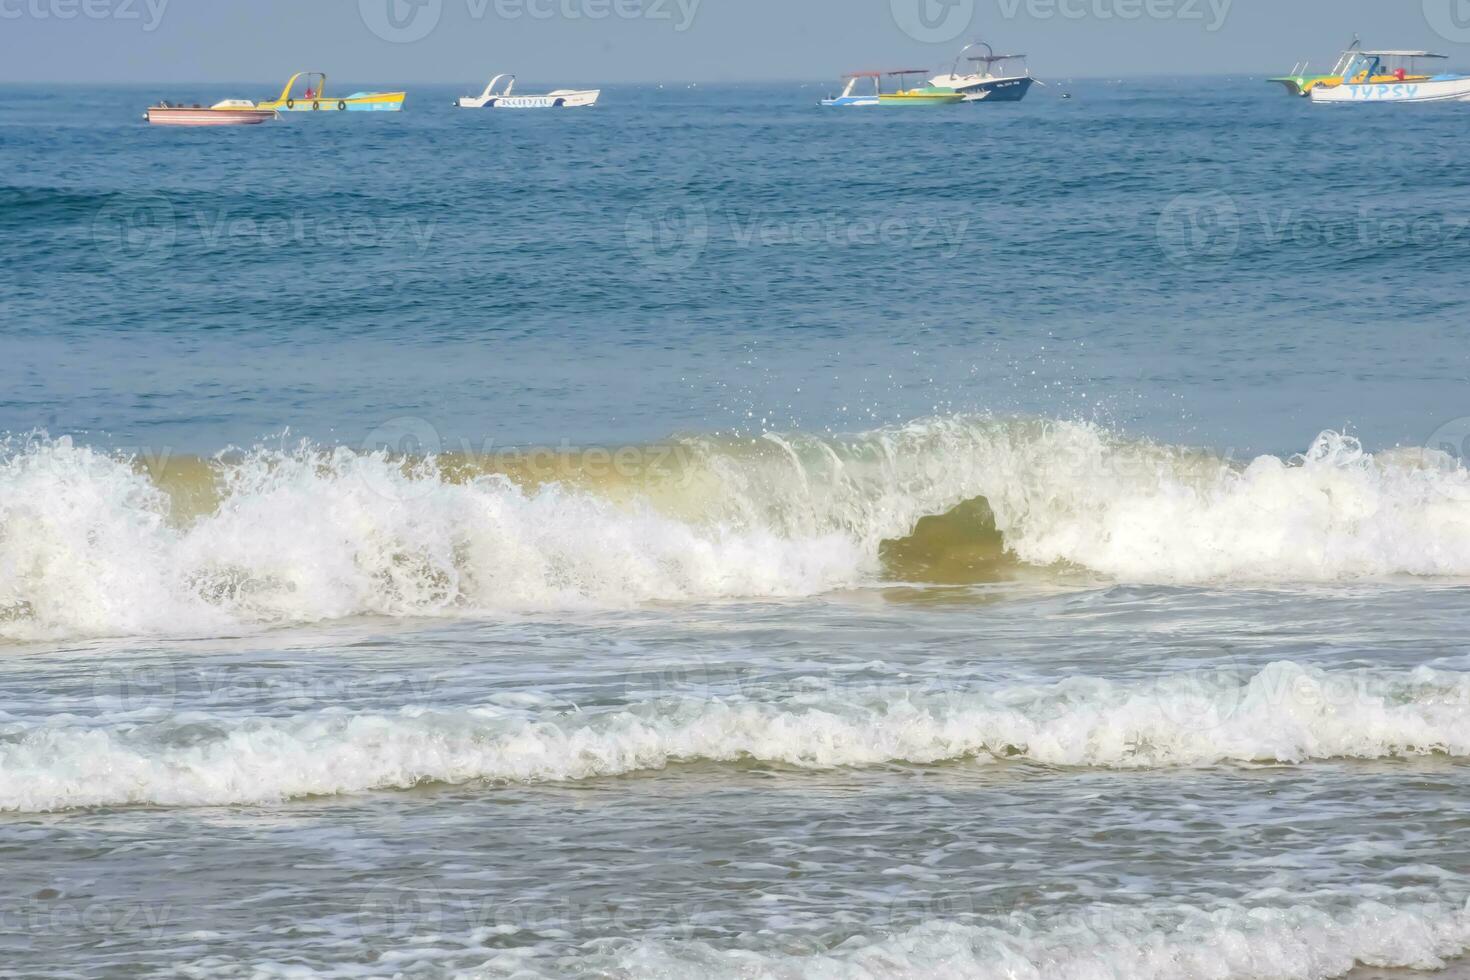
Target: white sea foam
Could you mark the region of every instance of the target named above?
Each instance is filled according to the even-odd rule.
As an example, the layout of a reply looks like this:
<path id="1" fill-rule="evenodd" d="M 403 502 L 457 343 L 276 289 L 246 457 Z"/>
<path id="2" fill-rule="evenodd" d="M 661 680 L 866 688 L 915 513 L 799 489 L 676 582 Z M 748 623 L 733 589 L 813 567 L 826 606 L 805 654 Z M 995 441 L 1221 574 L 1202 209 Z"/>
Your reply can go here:
<path id="1" fill-rule="evenodd" d="M 856 935 L 835 945 L 809 934 L 763 935 L 732 945 L 654 937 L 606 936 L 569 947 L 552 943 L 507 947 L 503 931 L 492 926 L 451 934 L 418 929 L 379 960 L 346 959 L 311 970 L 313 976 L 350 978 L 392 975 L 476 978 L 594 977 L 723 980 L 1057 980 L 1320 980 L 1347 975 L 1357 967 L 1433 971 L 1470 951 L 1470 908 L 1446 900 L 1379 901 L 1348 893 L 1320 894 L 1294 904 L 1211 903 L 1210 907 L 1153 901 L 1145 905 L 1098 904 L 1076 909 L 986 917 L 974 923 L 935 919 L 898 931 Z M 304 974 L 298 965 L 214 957 L 178 966 L 183 975 L 202 977 L 296 977 Z M 420 926 L 439 925 L 436 916 L 426 915 Z"/>
<path id="2" fill-rule="evenodd" d="M 181 528 L 168 522 L 168 500 L 145 477 L 123 462 L 60 440 L 13 457 L 0 467 L 0 634 L 18 638 L 118 633 L 160 633 L 215 629 L 227 622 L 301 622 L 361 615 L 439 615 L 492 610 L 624 605 L 649 600 L 810 594 L 856 581 L 866 562 L 856 542 L 834 534 L 784 541 L 768 530 L 693 526 L 662 515 L 643 503 L 621 508 L 594 495 L 549 487 L 529 493 L 496 476 L 456 484 L 440 479 L 431 465 L 411 475 L 381 455 L 260 453 L 223 470 L 227 492 L 217 510 Z"/>
<path id="3" fill-rule="evenodd" d="M 363 713 L 332 710 L 283 718 L 237 718 L 185 713 L 158 724 L 97 722 L 69 716 L 0 726 L 0 810 L 37 811 L 120 804 L 222 805 L 476 780 L 515 782 L 574 780 L 661 768 L 680 761 L 754 760 L 807 768 L 1018 758 L 1051 765 L 1129 768 L 1200 765 L 1230 761 L 1300 762 L 1313 759 L 1470 754 L 1470 674 L 1420 669 L 1410 674 L 1336 673 L 1283 661 L 1233 683 L 1217 675 L 1174 675 L 1136 686 L 1080 677 L 1052 686 L 922 693 L 832 691 L 762 699 L 668 699 L 595 712 L 509 709 L 503 707 Z"/>
<path id="4" fill-rule="evenodd" d="M 227 625 L 312 621 L 357 615 L 480 615 L 501 610 L 623 606 L 648 601 L 810 595 L 880 577 L 879 545 L 910 533 L 919 520 L 980 496 L 988 500 L 1006 545 L 1021 560 L 1043 566 L 1067 562 L 1122 581 L 1160 583 L 1314 581 L 1418 575 L 1470 580 L 1470 472 L 1439 453 L 1365 454 L 1353 440 L 1327 432 L 1296 460 L 1264 457 L 1242 466 L 1200 453 L 1122 439 L 1084 424 L 945 418 L 840 439 L 774 435 L 746 444 L 694 439 L 682 445 L 688 462 L 674 478 L 628 486 L 612 496 L 555 484 L 528 491 L 494 475 L 456 483 L 443 478 L 432 460 L 410 471 L 383 456 L 340 451 L 257 452 L 218 467 L 223 496 L 215 510 L 187 521 L 170 519 L 170 500 L 131 465 L 59 439 L 0 452 L 0 636 L 14 638 L 208 631 Z"/>
<path id="5" fill-rule="evenodd" d="M 1359 965 L 1434 970 L 1470 949 L 1470 909 L 1429 903 L 1396 908 L 1375 901 L 1332 912 L 1305 905 L 1279 908 L 1228 906 L 1209 911 L 1189 907 L 1137 910 L 1103 907 L 1058 922 L 1021 915 L 1001 925 L 975 926 L 933 921 L 888 938 L 856 938 L 827 953 L 788 955 L 721 949 L 700 943 L 637 942 L 598 958 L 597 973 L 602 976 L 740 978 L 751 980 L 871 980 L 875 978 L 957 978 L 994 980 L 1178 980 L 1250 978 L 1309 980 L 1341 976 Z M 500 975 L 493 958 L 485 974 Z"/>

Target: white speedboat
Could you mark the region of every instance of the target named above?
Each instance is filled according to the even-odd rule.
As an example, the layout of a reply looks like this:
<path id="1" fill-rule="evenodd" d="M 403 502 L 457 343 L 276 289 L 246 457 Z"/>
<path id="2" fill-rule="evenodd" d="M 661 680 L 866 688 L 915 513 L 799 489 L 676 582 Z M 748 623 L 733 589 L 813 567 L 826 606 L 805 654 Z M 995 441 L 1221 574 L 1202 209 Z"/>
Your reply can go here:
<path id="1" fill-rule="evenodd" d="M 950 73 L 933 77 L 928 84 L 937 89 L 950 89 L 963 96 L 965 102 L 1002 102 L 1021 101 L 1033 83 L 1037 83 L 1026 66 L 1024 54 L 996 54 L 988 43 L 978 41 L 966 46 L 957 57 Z M 963 59 L 968 61 L 975 67 L 970 73 L 960 74 L 960 63 Z M 983 47 L 984 54 L 969 55 L 970 50 Z"/>
<path id="2" fill-rule="evenodd" d="M 456 105 L 461 108 L 510 108 L 514 109 L 576 107 L 594 106 L 600 95 L 600 90 L 577 90 L 561 89 L 540 95 L 513 95 L 516 78 L 514 74 L 503 73 L 493 77 L 479 97 L 466 96 L 457 100 Z M 507 80 L 503 90 L 497 92 L 496 87 L 503 80 Z"/>
<path id="3" fill-rule="evenodd" d="M 1470 75 L 1452 73 L 1425 75 L 1417 71 L 1417 62 L 1423 59 L 1443 59 L 1447 56 L 1424 51 L 1360 51 L 1342 72 L 1340 83 L 1333 85 L 1318 85 L 1309 90 L 1312 103 L 1341 104 L 1389 103 L 1414 103 L 1470 101 Z"/>

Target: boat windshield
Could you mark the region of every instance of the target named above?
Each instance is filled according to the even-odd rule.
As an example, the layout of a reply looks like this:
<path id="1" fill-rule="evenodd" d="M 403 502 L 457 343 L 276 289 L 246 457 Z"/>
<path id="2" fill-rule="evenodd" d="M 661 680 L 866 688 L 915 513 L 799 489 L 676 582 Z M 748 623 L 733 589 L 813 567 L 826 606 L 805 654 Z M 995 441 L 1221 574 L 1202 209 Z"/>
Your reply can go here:
<path id="1" fill-rule="evenodd" d="M 996 56 L 981 56 L 969 57 L 969 61 L 976 65 L 976 73 L 992 77 L 1011 77 L 1029 75 L 1029 69 L 1026 62 L 1026 55 L 1000 55 Z"/>
<path id="2" fill-rule="evenodd" d="M 1425 73 L 1420 63 L 1420 59 L 1442 59 L 1448 56 L 1422 51 L 1363 51 L 1355 54 L 1348 62 L 1348 66 L 1342 73 L 1343 78 L 1349 80 L 1361 78 L 1365 80 L 1385 76 L 1396 76 L 1401 78 L 1411 76 L 1421 76 Z"/>

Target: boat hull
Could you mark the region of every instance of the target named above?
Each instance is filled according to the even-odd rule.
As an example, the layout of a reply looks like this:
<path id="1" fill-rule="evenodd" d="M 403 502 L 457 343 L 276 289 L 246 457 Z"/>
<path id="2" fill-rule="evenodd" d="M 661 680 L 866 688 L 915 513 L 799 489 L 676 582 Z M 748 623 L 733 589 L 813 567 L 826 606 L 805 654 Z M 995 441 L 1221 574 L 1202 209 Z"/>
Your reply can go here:
<path id="1" fill-rule="evenodd" d="M 956 89 L 963 97 L 965 102 L 1017 102 L 1023 99 L 1035 81 L 1031 77 L 1015 77 L 990 80 Z"/>
<path id="2" fill-rule="evenodd" d="M 878 97 L 878 104 L 883 107 L 909 107 L 932 106 L 954 104 L 964 101 L 964 96 L 956 92 L 935 93 L 931 92 L 905 92 L 907 93 L 884 94 Z"/>
<path id="3" fill-rule="evenodd" d="M 1415 103 L 1470 101 L 1470 76 L 1433 77 L 1422 81 L 1396 81 L 1389 83 L 1348 83 L 1330 87 L 1318 86 L 1311 89 L 1310 98 L 1315 103 L 1334 104 Z"/>
<path id="4" fill-rule="evenodd" d="M 340 99 L 290 99 L 260 105 L 282 112 L 320 112 L 333 111 L 362 112 L 400 111 L 407 93 L 377 93 Z"/>
<path id="5" fill-rule="evenodd" d="M 524 96 L 493 96 L 486 98 L 460 98 L 456 104 L 461 108 L 533 109 L 540 108 L 569 108 L 594 106 L 600 97 L 600 90 L 589 90 L 577 91 L 568 90 L 552 92 L 544 95 Z"/>
<path id="6" fill-rule="evenodd" d="M 819 105 L 823 107 L 875 107 L 880 105 L 879 97 L 874 95 L 864 96 L 845 96 L 820 100 Z"/>
<path id="7" fill-rule="evenodd" d="M 1307 87 L 1309 80 L 1302 76 L 1284 76 L 1267 79 L 1269 83 L 1281 85 L 1289 95 L 1299 97 L 1308 95 Z"/>
<path id="8" fill-rule="evenodd" d="M 1307 97 L 1318 88 L 1336 88 L 1343 84 L 1341 76 L 1329 75 L 1319 76 L 1286 76 L 1267 79 L 1268 82 L 1282 85 L 1288 93 L 1294 96 Z M 1426 75 L 1410 76 L 1400 79 L 1392 75 L 1378 75 L 1371 79 L 1372 83 L 1396 84 L 1402 82 L 1413 82 L 1426 81 L 1431 77 Z M 1360 77 L 1352 84 L 1361 84 L 1369 80 Z"/>
<path id="9" fill-rule="evenodd" d="M 275 111 L 255 109 L 251 110 L 198 108 L 150 107 L 145 117 L 150 124 L 164 126 L 199 127 L 257 125 L 275 117 Z"/>

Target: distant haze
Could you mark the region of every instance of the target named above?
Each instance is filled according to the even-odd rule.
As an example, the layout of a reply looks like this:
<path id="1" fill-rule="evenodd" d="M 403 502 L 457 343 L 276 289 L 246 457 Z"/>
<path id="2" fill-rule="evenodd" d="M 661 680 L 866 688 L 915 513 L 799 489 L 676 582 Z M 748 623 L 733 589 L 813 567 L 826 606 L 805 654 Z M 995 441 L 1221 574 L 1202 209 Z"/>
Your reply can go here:
<path id="1" fill-rule="evenodd" d="M 1430 49 L 1452 55 L 1452 65 L 1470 66 L 1470 0 L 449 0 L 0 0 L 0 80 L 11 82 L 241 81 L 276 82 L 297 69 L 321 69 L 344 81 L 393 83 L 473 81 L 499 71 L 517 71 L 524 79 L 604 82 L 828 79 L 848 69 L 939 66 L 948 62 L 965 41 L 981 36 L 1000 49 L 1028 52 L 1037 75 L 1059 77 L 1159 74 L 1256 74 L 1283 72 L 1305 58 L 1324 71 L 1355 32 L 1371 47 Z"/>

